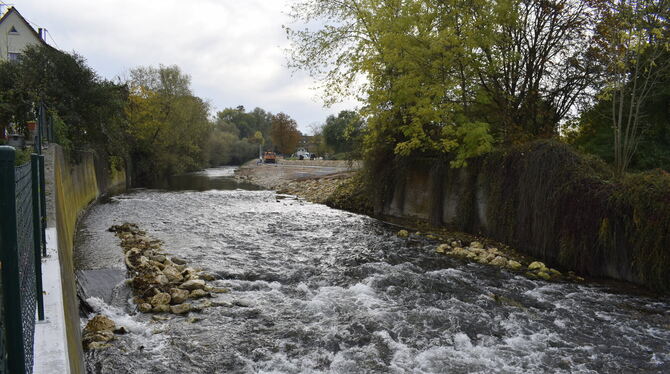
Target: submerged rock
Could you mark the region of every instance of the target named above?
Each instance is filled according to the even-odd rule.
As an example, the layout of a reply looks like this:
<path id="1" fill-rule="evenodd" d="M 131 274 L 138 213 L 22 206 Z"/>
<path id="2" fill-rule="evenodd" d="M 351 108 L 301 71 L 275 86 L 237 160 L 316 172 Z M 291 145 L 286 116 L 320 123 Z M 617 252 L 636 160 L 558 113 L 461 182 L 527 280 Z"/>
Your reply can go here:
<path id="1" fill-rule="evenodd" d="M 190 293 L 189 297 L 195 299 L 211 296 L 210 294 L 202 289 L 195 289 Z"/>
<path id="2" fill-rule="evenodd" d="M 209 273 L 201 273 L 200 276 L 201 279 L 208 281 L 213 281 L 217 279 L 218 278 L 214 275 Z"/>
<path id="3" fill-rule="evenodd" d="M 86 346 L 87 350 L 94 350 L 105 349 L 111 347 L 111 345 L 107 343 L 103 342 L 92 342 L 87 345 Z"/>
<path id="4" fill-rule="evenodd" d="M 203 289 L 204 288 L 206 284 L 204 280 L 196 279 L 192 279 L 182 283 L 180 287 L 184 289 L 192 291 L 193 290 L 199 289 Z"/>
<path id="5" fill-rule="evenodd" d="M 174 314 L 184 314 L 188 313 L 191 309 L 191 304 L 187 303 L 181 303 L 183 304 L 174 305 L 170 307 L 170 311 Z"/>
<path id="6" fill-rule="evenodd" d="M 185 260 L 178 257 L 171 257 L 170 260 L 174 263 L 178 265 L 185 265 L 187 262 Z"/>

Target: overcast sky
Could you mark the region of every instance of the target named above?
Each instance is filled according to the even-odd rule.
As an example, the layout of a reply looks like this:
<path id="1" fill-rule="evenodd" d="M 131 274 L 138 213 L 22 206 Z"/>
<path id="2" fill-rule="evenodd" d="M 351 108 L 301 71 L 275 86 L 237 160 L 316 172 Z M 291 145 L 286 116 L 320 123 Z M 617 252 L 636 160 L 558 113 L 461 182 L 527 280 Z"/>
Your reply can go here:
<path id="1" fill-rule="evenodd" d="M 287 68 L 284 50 L 289 45 L 281 25 L 290 22 L 285 14 L 293 0 L 194 0 L 188 1 L 156 0 L 0 0 L 3 4 L 13 4 L 26 19 L 33 23 L 34 28 L 43 27 L 49 30 L 48 43 L 64 51 L 75 51 L 86 58 L 90 66 L 104 77 L 112 79 L 118 76 L 126 76 L 127 70 L 138 66 L 177 65 L 191 77 L 194 94 L 208 100 L 214 111 L 243 104 L 248 110 L 259 107 L 275 113 L 282 111 L 294 118 L 303 132 L 308 131 L 312 123 L 322 123 L 329 114 L 335 114 L 343 109 L 352 109 L 356 104 L 353 100 L 328 108 L 324 108 L 311 78 L 302 73 L 293 73 Z"/>

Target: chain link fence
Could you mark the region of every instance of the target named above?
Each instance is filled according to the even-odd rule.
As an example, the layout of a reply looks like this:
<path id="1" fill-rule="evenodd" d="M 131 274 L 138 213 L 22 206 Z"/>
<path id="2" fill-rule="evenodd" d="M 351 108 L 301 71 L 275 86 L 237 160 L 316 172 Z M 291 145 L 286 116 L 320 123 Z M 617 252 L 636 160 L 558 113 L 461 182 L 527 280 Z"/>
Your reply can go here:
<path id="1" fill-rule="evenodd" d="M 42 297 L 41 267 L 42 239 L 43 228 L 41 216 L 44 209 L 40 203 L 44 190 L 40 188 L 40 174 L 44 174 L 40 168 L 39 155 L 33 154 L 29 163 L 15 167 L 15 151 L 13 147 L 0 146 L 0 281 L 0 373 L 32 373 L 33 365 L 33 343 L 36 319 L 44 320 L 44 309 Z"/>
<path id="2" fill-rule="evenodd" d="M 33 364 L 33 340 L 35 324 L 36 302 L 35 248 L 34 243 L 32 187 L 32 173 L 31 162 L 15 168 L 16 223 L 17 231 L 18 267 L 19 277 L 21 320 L 23 332 L 23 341 L 26 372 L 30 374 Z"/>

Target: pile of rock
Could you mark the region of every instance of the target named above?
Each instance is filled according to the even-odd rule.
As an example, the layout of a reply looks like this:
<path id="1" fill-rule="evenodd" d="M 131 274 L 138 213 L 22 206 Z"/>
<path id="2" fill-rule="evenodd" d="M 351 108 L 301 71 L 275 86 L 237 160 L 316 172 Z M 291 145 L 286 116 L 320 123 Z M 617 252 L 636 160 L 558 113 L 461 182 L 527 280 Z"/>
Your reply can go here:
<path id="1" fill-rule="evenodd" d="M 109 347 L 108 342 L 115 339 L 115 334 L 125 334 L 126 330 L 122 327 L 117 329 L 115 323 L 107 317 L 100 315 L 95 315 L 87 324 L 83 331 L 83 347 L 88 350 L 99 349 Z"/>
<path id="2" fill-rule="evenodd" d="M 511 270 L 518 271 L 526 270 L 526 275 L 533 278 L 539 278 L 547 280 L 551 280 L 563 276 L 558 270 L 546 267 L 542 262 L 536 261 L 532 262 L 526 267 L 522 262 L 512 258 L 507 254 L 495 247 L 490 247 L 486 248 L 483 244 L 477 241 L 473 241 L 468 245 L 464 245 L 459 241 L 452 242 L 439 245 L 436 249 L 436 253 L 441 253 L 452 256 L 470 260 L 483 264 L 506 268 Z"/>
<path id="3" fill-rule="evenodd" d="M 187 266 L 185 261 L 176 257 L 168 258 L 161 248 L 161 241 L 151 239 L 134 224 L 126 223 L 122 225 L 113 226 L 108 230 L 116 233 L 121 240 L 121 246 L 124 251 L 125 262 L 131 277 L 131 283 L 134 294 L 134 300 L 141 312 L 185 314 L 192 310 L 200 310 L 212 304 L 206 301 L 198 304 L 193 304 L 188 301 L 211 297 L 215 293 L 227 292 L 227 289 L 213 287 L 206 283 L 205 279 L 212 280 L 216 278 L 211 275 L 206 274 Z"/>
<path id="4" fill-rule="evenodd" d="M 301 180 L 297 180 L 281 183 L 272 187 L 282 194 L 296 195 L 311 202 L 320 203 L 324 203 L 333 193 L 347 178 L 335 177 L 324 177 L 324 178 Z"/>

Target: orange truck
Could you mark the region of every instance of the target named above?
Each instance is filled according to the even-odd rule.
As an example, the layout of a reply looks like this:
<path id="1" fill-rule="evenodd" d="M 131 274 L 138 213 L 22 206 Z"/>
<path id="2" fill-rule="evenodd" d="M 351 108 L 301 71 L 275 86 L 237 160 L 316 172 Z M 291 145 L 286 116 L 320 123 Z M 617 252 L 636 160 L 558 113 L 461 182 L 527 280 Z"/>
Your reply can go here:
<path id="1" fill-rule="evenodd" d="M 273 152 L 265 152 L 263 158 L 263 162 L 266 163 L 276 163 L 276 154 Z"/>

